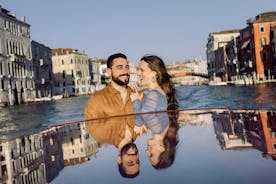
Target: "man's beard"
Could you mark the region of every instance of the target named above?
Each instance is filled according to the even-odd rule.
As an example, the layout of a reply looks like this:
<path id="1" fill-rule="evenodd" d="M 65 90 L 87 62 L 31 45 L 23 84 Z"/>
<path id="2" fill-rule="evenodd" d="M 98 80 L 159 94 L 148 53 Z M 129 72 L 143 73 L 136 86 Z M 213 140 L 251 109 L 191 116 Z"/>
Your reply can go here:
<path id="1" fill-rule="evenodd" d="M 129 82 L 129 74 L 124 74 L 117 77 L 114 77 L 114 75 L 112 75 L 112 81 L 113 81 L 117 84 L 121 86 L 126 86 Z M 124 81 L 123 81 L 118 78 L 122 76 L 127 76 L 128 78 Z"/>

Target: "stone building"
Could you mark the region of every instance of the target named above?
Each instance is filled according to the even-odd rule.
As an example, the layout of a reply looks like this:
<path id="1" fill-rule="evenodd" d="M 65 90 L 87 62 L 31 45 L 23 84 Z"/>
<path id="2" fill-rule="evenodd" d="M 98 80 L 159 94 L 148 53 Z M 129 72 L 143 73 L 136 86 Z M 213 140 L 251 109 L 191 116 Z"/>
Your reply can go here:
<path id="1" fill-rule="evenodd" d="M 89 61 L 89 71 L 91 78 L 91 87 L 94 86 L 94 90 L 92 92 L 96 90 L 98 90 L 102 88 L 103 86 L 102 87 L 101 74 L 101 63 L 106 60 L 95 58 L 90 58 Z"/>
<path id="2" fill-rule="evenodd" d="M 10 105 L 23 103 L 35 98 L 35 93 L 34 76 L 32 58 L 31 48 L 30 33 L 30 25 L 25 22 L 25 17 L 22 17 L 21 20 L 16 19 L 15 14 L 10 14 L 8 10 L 5 9 L 0 6 L 0 105 Z"/>
<path id="3" fill-rule="evenodd" d="M 52 57 L 51 48 L 47 47 L 42 44 L 35 41 L 31 41 L 32 51 L 32 55 L 34 67 L 35 86 L 36 92 L 36 96 L 37 98 L 54 96 L 53 95 L 55 94 L 54 87 L 54 78 L 52 68 Z"/>
<path id="4" fill-rule="evenodd" d="M 211 80 L 225 81 L 228 77 L 227 75 L 226 56 L 225 48 L 229 41 L 233 40 L 235 38 L 240 35 L 240 30 L 224 30 L 226 31 L 214 32 L 210 33 L 208 39 L 208 41 L 206 47 L 207 64 L 208 70 L 208 76 L 209 74 Z"/>
<path id="5" fill-rule="evenodd" d="M 78 50 L 69 48 L 61 48 L 57 49 L 53 49 L 52 52 L 53 70 L 55 81 L 55 86 L 57 94 L 63 94 L 64 97 L 90 94 L 93 89 L 91 89 L 91 80 L 89 71 L 89 67 L 88 56 L 84 53 L 78 52 Z"/>

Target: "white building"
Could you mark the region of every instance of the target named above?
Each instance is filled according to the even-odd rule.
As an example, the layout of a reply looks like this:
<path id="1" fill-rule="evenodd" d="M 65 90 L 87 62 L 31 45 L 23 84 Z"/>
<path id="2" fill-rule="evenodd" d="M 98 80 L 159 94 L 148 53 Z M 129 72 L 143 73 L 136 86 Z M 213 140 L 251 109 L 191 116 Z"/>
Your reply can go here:
<path id="1" fill-rule="evenodd" d="M 220 69 L 221 71 L 220 64 L 216 62 L 216 51 L 220 48 L 225 47 L 229 41 L 233 40 L 235 38 L 240 35 L 240 30 L 225 30 L 227 31 L 215 32 L 209 33 L 208 42 L 207 40 L 206 48 L 206 52 L 208 69 L 208 73 L 211 79 L 214 80 L 215 80 L 216 76 L 216 74 Z"/>
<path id="2" fill-rule="evenodd" d="M 28 102 L 29 99 L 35 99 L 35 90 L 32 57 L 31 51 L 30 32 L 30 25 L 25 22 L 25 17 L 22 17 L 21 20 L 16 19 L 15 14 L 10 14 L 8 10 L 5 9 L 0 6 L 0 104 L 5 105 L 12 105 L 16 103 L 20 104 L 21 103 Z"/>
<path id="3" fill-rule="evenodd" d="M 58 94 L 63 94 L 64 97 L 73 96 L 85 95 L 90 94 L 93 90 L 91 87 L 91 80 L 89 71 L 89 67 L 88 56 L 84 53 L 78 52 L 78 50 L 69 48 L 60 48 L 58 49 L 53 49 L 52 52 L 53 71 L 56 85 L 55 83 L 56 90 Z"/>

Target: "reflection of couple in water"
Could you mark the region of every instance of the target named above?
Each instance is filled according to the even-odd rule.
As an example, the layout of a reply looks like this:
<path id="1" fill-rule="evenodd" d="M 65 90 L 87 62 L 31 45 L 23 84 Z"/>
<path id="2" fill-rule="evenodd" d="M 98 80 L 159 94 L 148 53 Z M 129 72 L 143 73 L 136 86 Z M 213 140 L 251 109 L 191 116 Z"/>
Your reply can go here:
<path id="1" fill-rule="evenodd" d="M 103 89 L 91 95 L 85 109 L 85 116 L 86 124 L 93 137 L 100 137 L 104 140 L 103 134 L 106 134 L 106 137 L 113 137 L 113 141 L 108 140 L 102 141 L 115 145 L 119 151 L 119 155 L 117 161 L 121 175 L 125 177 L 136 177 L 139 173 L 139 163 L 138 150 L 136 146 L 133 142 L 138 134 L 140 136 L 149 129 L 152 133 L 152 138 L 147 141 L 148 143 L 147 153 L 154 168 L 164 168 L 174 161 L 175 148 L 177 141 L 177 133 L 178 127 L 176 114 L 168 116 L 167 110 L 173 111 L 177 109 L 178 105 L 176 99 L 176 92 L 171 81 L 171 77 L 167 72 L 165 65 L 161 58 L 153 55 L 143 57 L 140 62 L 138 74 L 140 78 L 141 84 L 144 88 L 143 92 L 129 88 L 127 85 L 129 81 L 129 67 L 127 59 L 124 54 L 118 53 L 109 57 L 107 61 L 107 72 L 111 79 L 111 83 Z M 89 120 L 114 116 L 108 119 L 109 123 L 95 124 Z M 132 114 L 135 113 L 135 122 L 133 116 L 119 117 L 123 119 L 117 122 L 115 117 L 124 114 Z M 149 112 L 164 111 L 161 113 L 149 113 Z M 102 133 L 106 130 L 102 127 L 104 126 L 109 131 Z"/>

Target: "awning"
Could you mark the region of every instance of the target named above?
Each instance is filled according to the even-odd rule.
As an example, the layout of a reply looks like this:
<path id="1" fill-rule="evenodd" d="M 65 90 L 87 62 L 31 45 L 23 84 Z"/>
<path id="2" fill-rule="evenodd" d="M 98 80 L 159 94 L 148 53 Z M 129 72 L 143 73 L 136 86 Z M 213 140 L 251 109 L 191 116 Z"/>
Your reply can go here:
<path id="1" fill-rule="evenodd" d="M 241 49 L 243 49 L 247 47 L 250 42 L 250 40 L 246 40 L 248 41 L 245 41 L 242 45 Z"/>

